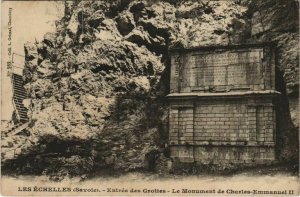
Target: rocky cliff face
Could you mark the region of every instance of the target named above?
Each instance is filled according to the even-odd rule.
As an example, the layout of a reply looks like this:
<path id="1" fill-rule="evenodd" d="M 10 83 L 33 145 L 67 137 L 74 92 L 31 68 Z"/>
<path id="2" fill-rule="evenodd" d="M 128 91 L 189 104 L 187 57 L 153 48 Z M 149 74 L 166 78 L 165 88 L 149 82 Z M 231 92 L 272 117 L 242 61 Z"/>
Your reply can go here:
<path id="1" fill-rule="evenodd" d="M 299 101 L 299 37 L 299 3 L 296 1 L 252 1 L 248 7 L 248 12 L 251 19 L 251 38 L 260 41 L 273 41 L 277 43 L 277 70 L 276 74 L 277 80 L 277 88 L 282 94 L 281 98 L 278 100 L 277 119 L 277 146 L 279 159 L 283 160 L 289 160 L 292 158 L 296 161 L 298 161 L 298 148 L 299 144 L 298 140 L 299 118 Z"/>
<path id="2" fill-rule="evenodd" d="M 124 171 L 142 169 L 162 169 L 168 155 L 164 148 L 167 138 L 167 108 L 163 98 L 168 92 L 169 71 L 168 48 L 173 45 L 191 47 L 209 45 L 223 45 L 249 42 L 278 41 L 278 87 L 283 93 L 280 110 L 282 116 L 280 130 L 279 141 L 284 148 L 279 154 L 284 158 L 291 157 L 291 151 L 297 149 L 296 144 L 291 144 L 290 139 L 297 136 L 298 120 L 298 64 L 299 60 L 298 47 L 298 6 L 296 1 L 289 0 L 265 1 L 197 1 L 193 0 L 185 1 L 175 0 L 153 1 L 119 0 L 115 1 L 75 1 L 66 3 L 65 15 L 57 24 L 57 32 L 53 34 L 46 34 L 42 43 L 25 43 L 26 67 L 24 74 L 29 98 L 29 115 L 33 121 L 32 128 L 36 141 L 30 151 L 38 147 L 40 152 L 36 154 L 36 162 L 42 162 L 43 154 L 54 153 L 59 155 L 53 159 L 49 159 L 40 167 L 36 167 L 39 171 L 60 172 L 67 174 L 83 173 L 105 167 Z M 76 164 L 81 170 L 73 170 L 68 166 Z M 50 167 L 55 160 L 56 168 Z"/>

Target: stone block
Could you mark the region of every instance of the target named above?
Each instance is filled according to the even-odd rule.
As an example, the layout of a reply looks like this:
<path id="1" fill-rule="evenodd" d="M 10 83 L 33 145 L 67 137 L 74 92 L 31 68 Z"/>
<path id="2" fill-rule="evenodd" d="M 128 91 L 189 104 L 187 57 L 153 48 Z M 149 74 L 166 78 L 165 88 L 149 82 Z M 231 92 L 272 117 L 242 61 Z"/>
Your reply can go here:
<path id="1" fill-rule="evenodd" d="M 265 138 L 263 137 L 257 137 L 257 141 L 261 141 L 259 142 L 265 141 Z"/>
<path id="2" fill-rule="evenodd" d="M 216 122 L 212 121 L 209 121 L 205 124 L 210 125 L 215 125 Z"/>
<path id="3" fill-rule="evenodd" d="M 273 137 L 268 137 L 264 139 L 266 140 L 264 141 L 269 142 L 273 142 L 274 141 Z"/>

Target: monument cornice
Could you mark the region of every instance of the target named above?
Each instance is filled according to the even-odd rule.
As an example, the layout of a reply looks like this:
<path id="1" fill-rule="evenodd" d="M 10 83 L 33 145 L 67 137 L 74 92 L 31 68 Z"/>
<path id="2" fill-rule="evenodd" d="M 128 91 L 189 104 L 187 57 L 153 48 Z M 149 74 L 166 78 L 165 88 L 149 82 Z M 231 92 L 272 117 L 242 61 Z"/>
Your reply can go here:
<path id="1" fill-rule="evenodd" d="M 270 47 L 276 47 L 277 43 L 276 41 L 271 41 L 269 42 L 262 42 L 248 43 L 238 44 L 220 45 L 209 45 L 201 46 L 201 45 L 194 47 L 185 47 L 181 45 L 178 48 L 178 45 L 171 46 L 169 49 L 170 54 L 171 53 L 174 52 L 178 52 L 182 53 L 184 52 L 203 51 L 209 51 L 221 49 L 224 50 L 243 49 L 255 48 Z"/>

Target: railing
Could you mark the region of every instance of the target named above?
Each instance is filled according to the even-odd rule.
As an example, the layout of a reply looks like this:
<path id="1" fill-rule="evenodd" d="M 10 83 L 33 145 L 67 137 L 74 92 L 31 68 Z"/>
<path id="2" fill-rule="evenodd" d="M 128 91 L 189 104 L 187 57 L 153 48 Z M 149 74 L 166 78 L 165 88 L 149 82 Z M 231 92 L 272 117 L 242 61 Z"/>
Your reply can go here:
<path id="1" fill-rule="evenodd" d="M 10 147 L 12 148 L 6 147 L 1 147 L 1 154 L 4 154 L 5 154 L 5 156 L 3 155 L 1 163 L 2 163 L 8 159 L 14 159 L 19 155 L 22 153 L 22 148 L 26 146 L 26 144 L 27 143 L 23 143 L 15 147 Z M 26 123 L 22 125 L 13 130 L 13 132 L 6 132 L 6 134 L 11 133 L 9 134 L 14 135 L 20 132 L 25 129 L 29 126 L 29 123 Z M 9 157 L 8 155 L 7 157 L 7 153 L 12 152 L 13 150 L 13 154 Z M 35 134 L 33 133 L 29 133 L 33 136 L 35 136 Z M 28 140 L 30 141 L 30 139 L 26 139 L 25 138 L 25 142 Z M 7 149 L 9 150 L 4 150 Z"/>
<path id="2" fill-rule="evenodd" d="M 13 151 L 13 156 L 11 157 L 6 157 L 8 156 L 2 157 L 2 162 L 8 159 L 15 159 L 17 155 L 18 155 L 20 154 L 16 154 L 16 150 L 18 149 L 18 150 L 25 146 L 25 144 L 21 145 L 17 147 L 13 148 L 3 152 L 2 150 L 1 153 L 1 154 L 6 153 Z M 1 149 L 6 149 L 2 147 Z"/>
<path id="3" fill-rule="evenodd" d="M 25 58 L 26 57 L 17 53 L 13 53 L 12 55 L 11 74 L 11 81 L 13 94 L 12 103 L 15 110 L 16 115 L 18 120 L 21 120 L 21 116 L 18 110 L 18 108 L 17 104 L 16 104 L 14 99 L 16 95 L 15 94 L 14 83 L 16 83 L 14 76 L 14 74 L 16 74 L 22 76 L 23 74 L 23 69 L 25 68 L 17 65 L 24 65 Z"/>
<path id="4" fill-rule="evenodd" d="M 14 135 L 20 132 L 24 129 L 28 127 L 29 126 L 29 122 L 26 123 L 21 125 L 15 128 L 11 128 L 3 132 L 3 134 L 7 135 L 8 133 L 12 133 L 10 134 Z"/>

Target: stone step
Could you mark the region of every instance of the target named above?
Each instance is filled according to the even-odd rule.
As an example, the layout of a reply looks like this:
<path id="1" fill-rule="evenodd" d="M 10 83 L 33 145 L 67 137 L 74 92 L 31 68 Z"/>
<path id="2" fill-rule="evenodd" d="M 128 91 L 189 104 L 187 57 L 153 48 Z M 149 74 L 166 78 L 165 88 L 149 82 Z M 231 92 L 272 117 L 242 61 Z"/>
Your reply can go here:
<path id="1" fill-rule="evenodd" d="M 24 84 L 22 80 L 23 79 L 15 79 L 13 82 L 14 85 L 24 85 Z"/>
<path id="2" fill-rule="evenodd" d="M 14 95 L 14 100 L 18 102 L 22 103 L 24 99 L 19 98 L 21 97 L 15 96 Z"/>
<path id="3" fill-rule="evenodd" d="M 21 75 L 13 74 L 13 78 L 16 80 L 20 80 L 23 81 L 23 77 Z"/>
<path id="4" fill-rule="evenodd" d="M 22 118 L 20 118 L 20 122 L 25 123 L 29 121 L 30 120 L 26 117 Z"/>
<path id="5" fill-rule="evenodd" d="M 22 83 L 13 83 L 14 88 L 15 87 L 24 88 L 24 84 Z"/>
<path id="6" fill-rule="evenodd" d="M 22 105 L 23 106 L 19 106 L 20 112 L 27 112 L 28 110 Z"/>
<path id="7" fill-rule="evenodd" d="M 19 113 L 19 115 L 25 118 L 27 118 L 27 112 L 23 112 L 23 111 Z"/>
<path id="8" fill-rule="evenodd" d="M 25 92 L 21 92 L 18 90 L 19 91 L 14 91 L 14 97 L 25 97 Z"/>
<path id="9" fill-rule="evenodd" d="M 26 96 L 24 92 L 20 92 L 18 89 L 18 91 L 14 91 L 14 98 L 25 98 Z"/>
<path id="10" fill-rule="evenodd" d="M 22 99 L 26 98 L 25 95 L 17 95 L 15 94 L 14 98 L 20 99 L 24 100 Z"/>
<path id="11" fill-rule="evenodd" d="M 27 113 L 26 115 L 22 114 L 19 114 L 20 118 L 20 119 L 24 120 L 28 120 Z"/>
<path id="12" fill-rule="evenodd" d="M 27 111 L 27 110 L 22 103 L 16 102 L 15 103 L 15 104 L 18 109 L 18 110 L 23 111 Z"/>
<path id="13" fill-rule="evenodd" d="M 16 90 L 20 92 L 25 93 L 25 88 L 23 87 L 14 86 L 14 88 L 13 86 L 14 90 Z"/>
<path id="14" fill-rule="evenodd" d="M 23 105 L 23 99 L 18 98 L 14 98 L 14 101 L 21 105 L 22 107 Z"/>
<path id="15" fill-rule="evenodd" d="M 22 103 L 24 99 L 23 99 L 19 96 L 14 95 L 14 100 L 16 101 L 20 101 L 18 102 Z"/>
<path id="16" fill-rule="evenodd" d="M 27 118 L 27 113 L 22 111 L 18 114 L 21 116 L 25 118 Z"/>
<path id="17" fill-rule="evenodd" d="M 24 84 L 22 79 L 14 79 L 14 83 L 17 84 Z"/>
<path id="18" fill-rule="evenodd" d="M 20 107 L 24 107 L 23 103 L 23 99 L 16 99 L 15 97 L 14 102 Z"/>
<path id="19" fill-rule="evenodd" d="M 16 110 L 21 111 L 27 111 L 27 110 L 22 104 L 18 103 L 15 102 L 15 106 L 19 109 Z"/>
<path id="20" fill-rule="evenodd" d="M 24 88 L 24 84 L 21 82 L 14 82 L 13 85 L 15 87 Z"/>
<path id="21" fill-rule="evenodd" d="M 25 88 L 23 87 L 24 88 L 21 87 L 15 86 L 13 87 L 14 91 L 22 92 L 23 95 L 25 92 Z"/>
<path id="22" fill-rule="evenodd" d="M 21 99 L 24 100 L 21 98 L 26 96 L 24 95 L 14 94 L 14 98 L 17 99 Z"/>
<path id="23" fill-rule="evenodd" d="M 18 109 L 22 109 L 20 108 L 25 109 L 26 109 L 22 103 L 22 102 L 14 100 L 16 107 L 18 107 Z"/>
<path id="24" fill-rule="evenodd" d="M 24 84 L 19 84 L 18 85 L 14 85 L 12 86 L 16 89 L 22 90 L 25 90 L 24 86 L 22 85 Z"/>

